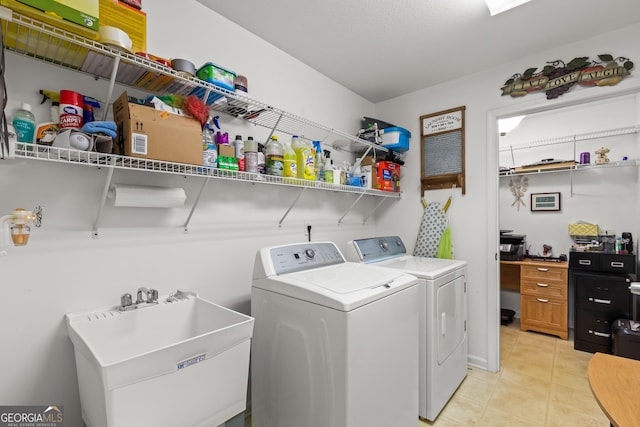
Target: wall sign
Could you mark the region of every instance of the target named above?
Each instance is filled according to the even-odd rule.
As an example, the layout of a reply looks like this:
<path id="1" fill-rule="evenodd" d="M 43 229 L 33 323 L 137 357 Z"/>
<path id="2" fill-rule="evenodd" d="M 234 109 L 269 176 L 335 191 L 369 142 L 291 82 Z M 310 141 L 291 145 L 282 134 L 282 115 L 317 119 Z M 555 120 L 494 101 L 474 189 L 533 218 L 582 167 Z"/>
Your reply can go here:
<path id="1" fill-rule="evenodd" d="M 521 74 L 517 73 L 507 80 L 502 88 L 502 96 L 520 97 L 532 92 L 545 92 L 547 99 L 555 99 L 576 85 L 587 87 L 598 86 L 612 86 L 618 84 L 630 71 L 635 66 L 628 58 L 620 57 L 615 58 L 609 54 L 598 55 L 598 61 L 592 61 L 587 57 L 577 57 L 566 63 L 561 60 L 550 61 L 539 72 L 537 68 L 529 68 Z"/>
<path id="2" fill-rule="evenodd" d="M 455 187 L 463 189 L 461 194 L 465 194 L 465 159 L 464 136 L 464 118 L 465 106 L 421 116 L 421 191 Z"/>

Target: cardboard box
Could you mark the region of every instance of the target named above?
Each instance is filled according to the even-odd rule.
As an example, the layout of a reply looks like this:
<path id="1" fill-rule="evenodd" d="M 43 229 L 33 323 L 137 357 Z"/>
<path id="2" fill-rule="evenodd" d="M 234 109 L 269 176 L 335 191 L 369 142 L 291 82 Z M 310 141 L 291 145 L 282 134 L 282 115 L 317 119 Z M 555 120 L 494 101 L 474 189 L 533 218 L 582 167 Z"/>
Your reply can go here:
<path id="1" fill-rule="evenodd" d="M 114 153 L 132 157 L 150 159 L 189 164 L 201 165 L 203 161 L 203 148 L 202 129 L 200 123 L 194 118 L 176 115 L 163 111 L 159 111 L 154 108 L 128 102 L 128 93 L 124 92 L 113 104 L 113 114 L 117 127 L 117 135 Z"/>
<path id="2" fill-rule="evenodd" d="M 398 192 L 400 191 L 400 177 L 401 165 L 386 161 L 381 161 L 377 163 L 377 180 L 380 190 Z"/>
<path id="3" fill-rule="evenodd" d="M 56 15 L 63 19 L 96 31 L 99 29 L 99 11 L 98 0 L 19 0 L 20 2 L 40 10 L 50 15 Z"/>
<path id="4" fill-rule="evenodd" d="M 370 188 L 375 189 L 379 188 L 377 180 L 377 166 L 372 156 L 367 156 L 362 160 L 361 165 L 361 172 L 362 186 L 366 188 Z"/>
<path id="5" fill-rule="evenodd" d="M 99 4 L 100 26 L 110 26 L 118 28 L 127 33 L 132 42 L 132 52 L 146 52 L 146 13 L 117 0 L 99 0 Z"/>
<path id="6" fill-rule="evenodd" d="M 568 229 L 570 235 L 577 236 L 599 236 L 598 229 L 598 224 L 592 224 L 576 223 L 574 224 L 569 224 Z"/>
<path id="7" fill-rule="evenodd" d="M 231 157 L 235 158 L 235 149 L 234 145 L 230 144 L 219 144 L 218 147 L 218 155 L 221 156 L 227 157 Z"/>

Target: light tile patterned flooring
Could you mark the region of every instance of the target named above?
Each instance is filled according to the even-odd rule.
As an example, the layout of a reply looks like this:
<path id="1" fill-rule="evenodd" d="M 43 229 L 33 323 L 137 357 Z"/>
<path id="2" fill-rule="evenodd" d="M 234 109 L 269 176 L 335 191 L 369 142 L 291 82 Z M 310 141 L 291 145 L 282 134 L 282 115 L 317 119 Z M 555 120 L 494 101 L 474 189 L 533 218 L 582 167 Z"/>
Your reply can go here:
<path id="1" fill-rule="evenodd" d="M 441 427 L 574 427 L 610 427 L 609 422 L 592 395 L 587 379 L 587 366 L 592 354 L 573 349 L 573 340 L 564 340 L 544 334 L 520 331 L 517 318 L 510 326 L 501 326 L 501 370 L 496 373 L 469 367 L 468 375 L 438 417 L 433 423 L 418 419 L 418 427 L 436 426 Z M 245 427 L 251 427 L 251 418 L 247 417 Z"/>
<path id="2" fill-rule="evenodd" d="M 419 421 L 419 427 L 481 426 L 494 427 L 508 426 L 527 427 L 565 427 L 570 426 L 591 427 L 609 427 L 609 422 L 592 395 L 587 379 L 587 367 L 592 353 L 573 350 L 573 340 L 564 340 L 548 335 L 531 332 L 521 332 L 517 320 L 510 325 L 501 327 L 501 370 L 496 373 L 470 367 L 467 376 L 455 394 L 434 422 Z"/>

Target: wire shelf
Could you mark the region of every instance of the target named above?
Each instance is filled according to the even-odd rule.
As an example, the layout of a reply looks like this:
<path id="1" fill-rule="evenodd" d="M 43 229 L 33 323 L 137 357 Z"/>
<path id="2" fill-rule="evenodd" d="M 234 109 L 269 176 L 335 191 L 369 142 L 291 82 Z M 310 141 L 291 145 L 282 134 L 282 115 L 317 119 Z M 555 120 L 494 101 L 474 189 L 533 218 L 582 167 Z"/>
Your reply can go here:
<path id="1" fill-rule="evenodd" d="M 388 149 L 355 136 L 287 112 L 251 98 L 182 73 L 153 60 L 119 50 L 13 11 L 11 20 L 2 19 L 5 48 L 19 54 L 105 79 L 111 79 L 115 69 L 115 82 L 130 87 L 159 95 L 170 94 L 188 95 L 195 94 L 206 101 L 211 110 L 230 115 L 269 129 L 291 135 L 298 135 L 309 140 L 318 140 L 330 145 L 337 141 L 346 140 L 362 149 L 370 148 L 387 153 Z"/>
<path id="2" fill-rule="evenodd" d="M 599 164 L 577 164 L 567 167 L 552 169 L 532 169 L 524 171 L 516 171 L 512 170 L 499 172 L 499 177 L 508 177 L 518 175 L 526 175 L 535 174 L 552 173 L 574 171 L 590 170 L 608 168 L 631 167 L 635 167 L 640 166 L 640 160 L 624 160 L 622 161 L 617 161 Z"/>
<path id="3" fill-rule="evenodd" d="M 110 154 L 30 144 L 17 142 L 15 146 L 15 158 L 21 158 L 80 165 L 152 172 L 185 176 L 194 176 L 208 178 L 248 182 L 255 184 L 277 185 L 345 193 L 351 193 L 397 199 L 401 197 L 401 193 L 344 185 L 331 184 L 325 182 L 267 175 L 215 168 L 206 168 L 202 166 L 139 158 Z"/>
<path id="4" fill-rule="evenodd" d="M 515 145 L 507 146 L 499 149 L 499 152 L 507 152 L 525 149 L 559 144 L 563 143 L 576 142 L 600 138 L 610 137 L 638 133 L 640 128 L 637 126 L 632 126 L 630 127 L 618 128 L 600 131 L 578 134 L 564 136 L 553 138 L 537 140 Z"/>

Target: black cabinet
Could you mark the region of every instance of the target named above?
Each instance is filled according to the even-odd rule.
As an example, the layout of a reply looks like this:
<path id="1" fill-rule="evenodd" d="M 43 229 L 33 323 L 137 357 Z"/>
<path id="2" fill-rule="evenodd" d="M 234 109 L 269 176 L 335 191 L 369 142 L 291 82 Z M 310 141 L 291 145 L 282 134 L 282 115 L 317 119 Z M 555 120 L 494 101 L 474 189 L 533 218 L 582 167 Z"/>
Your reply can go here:
<path id="1" fill-rule="evenodd" d="M 570 253 L 570 261 L 569 280 L 574 290 L 575 296 L 575 330 L 574 349 L 582 351 L 612 353 L 612 326 L 615 320 L 620 318 L 629 319 L 631 315 L 631 294 L 629 290 L 629 285 L 632 279 L 629 273 L 635 272 L 635 255 L 626 255 L 595 253 Z"/>

